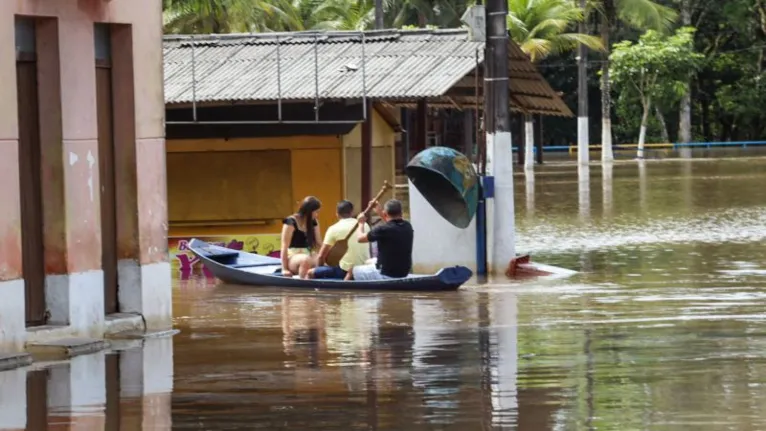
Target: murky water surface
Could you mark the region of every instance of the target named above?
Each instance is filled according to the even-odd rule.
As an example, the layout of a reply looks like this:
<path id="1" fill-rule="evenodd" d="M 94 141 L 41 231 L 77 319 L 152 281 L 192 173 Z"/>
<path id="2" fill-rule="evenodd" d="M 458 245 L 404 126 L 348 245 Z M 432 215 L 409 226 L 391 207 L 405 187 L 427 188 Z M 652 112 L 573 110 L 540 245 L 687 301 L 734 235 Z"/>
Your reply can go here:
<path id="1" fill-rule="evenodd" d="M 571 279 L 543 282 L 471 284 L 457 292 L 433 294 L 294 291 L 219 285 L 200 278 L 179 282 L 175 291 L 176 326 L 183 332 L 173 338 L 172 399 L 166 402 L 166 421 L 157 428 L 224 430 L 270 429 L 321 430 L 766 430 L 766 268 L 766 159 L 729 159 L 616 164 L 610 172 L 595 166 L 583 177 L 571 166 L 544 166 L 531 182 L 520 174 L 516 184 L 518 252 L 531 252 L 536 260 L 583 271 Z M 153 355 L 144 355 L 144 367 L 151 367 Z M 122 408 L 122 419 L 136 415 Z"/>

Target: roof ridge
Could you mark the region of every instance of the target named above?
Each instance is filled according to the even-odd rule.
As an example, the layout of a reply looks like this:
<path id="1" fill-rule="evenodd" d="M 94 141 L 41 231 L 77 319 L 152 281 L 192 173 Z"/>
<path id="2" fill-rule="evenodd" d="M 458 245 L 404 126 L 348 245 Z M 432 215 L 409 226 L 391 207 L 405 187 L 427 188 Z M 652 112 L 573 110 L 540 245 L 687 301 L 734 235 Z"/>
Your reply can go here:
<path id="1" fill-rule="evenodd" d="M 169 42 L 177 41 L 181 42 L 190 41 L 210 42 L 215 41 L 258 40 L 276 40 L 280 38 L 290 39 L 297 38 L 323 37 L 328 38 L 340 38 L 352 36 L 378 37 L 383 36 L 397 37 L 404 35 L 447 35 L 468 34 L 468 28 L 461 27 L 459 28 L 436 28 L 396 29 L 348 30 L 310 30 L 291 32 L 223 33 L 199 34 L 169 34 L 163 35 L 164 41 Z"/>

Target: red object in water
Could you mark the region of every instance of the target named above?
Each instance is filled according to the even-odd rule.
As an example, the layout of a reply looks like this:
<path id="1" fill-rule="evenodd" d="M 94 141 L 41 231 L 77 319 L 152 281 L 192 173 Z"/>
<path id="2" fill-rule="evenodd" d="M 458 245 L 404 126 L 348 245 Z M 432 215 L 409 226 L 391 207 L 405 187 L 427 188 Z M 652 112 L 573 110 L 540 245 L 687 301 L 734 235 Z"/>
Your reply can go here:
<path id="1" fill-rule="evenodd" d="M 535 265 L 531 263 L 531 256 L 527 254 L 525 255 L 517 256 L 510 261 L 505 273 L 506 277 L 513 278 L 529 277 L 540 276 L 545 276 L 552 275 L 552 273 L 538 269 Z"/>

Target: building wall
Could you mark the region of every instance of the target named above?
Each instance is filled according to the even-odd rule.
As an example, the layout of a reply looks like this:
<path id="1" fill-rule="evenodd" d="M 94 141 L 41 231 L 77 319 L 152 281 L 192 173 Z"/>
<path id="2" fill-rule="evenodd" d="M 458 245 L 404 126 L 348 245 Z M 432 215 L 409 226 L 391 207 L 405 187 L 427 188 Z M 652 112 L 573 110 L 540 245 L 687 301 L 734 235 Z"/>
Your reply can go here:
<path id="1" fill-rule="evenodd" d="M 395 182 L 395 151 L 396 133 L 377 111 L 373 110 L 372 114 L 372 190 L 373 198 L 383 185 L 383 181 L 387 181 L 393 186 Z M 346 198 L 353 202 L 356 212 L 361 211 L 366 204 L 361 202 L 361 151 L 362 137 L 361 133 L 362 125 L 360 124 L 353 129 L 349 134 L 343 136 L 344 160 L 346 173 L 345 182 Z M 381 203 L 393 197 L 393 189 L 385 193 L 381 199 Z"/>
<path id="2" fill-rule="evenodd" d="M 279 250 L 279 238 L 283 218 L 296 212 L 302 200 L 309 195 L 315 196 L 323 203 L 318 220 L 322 233 L 337 220 L 335 216 L 335 204 L 344 197 L 344 177 L 341 138 L 337 136 L 290 136 L 286 137 L 224 139 L 168 140 L 168 195 L 171 253 L 181 269 L 191 270 L 193 257 L 183 250 L 185 241 L 192 237 L 204 237 L 212 241 L 235 245 L 247 251 L 268 254 Z"/>
<path id="3" fill-rule="evenodd" d="M 102 336 L 105 319 L 102 243 L 113 247 L 117 262 L 113 261 L 119 282 L 119 311 L 143 314 L 149 327 L 169 327 L 172 319 L 167 242 L 162 54 L 161 2 L 154 0 L 60 0 L 54 1 L 20 0 L 0 2 L 0 98 L 0 194 L 0 290 L 4 299 L 0 304 L 0 350 L 21 350 L 27 341 L 34 341 L 36 332 L 27 333 L 24 306 L 41 299 L 46 313 L 42 322 L 64 327 L 69 335 Z M 112 169 L 117 216 L 115 237 L 101 239 L 103 182 L 101 178 L 96 78 L 98 53 L 94 23 L 116 23 L 105 36 L 111 48 L 110 68 L 113 148 L 116 162 Z M 35 129 L 37 142 L 31 147 L 39 151 L 42 232 L 40 266 L 45 273 L 44 288 L 29 300 L 24 288 L 37 272 L 24 273 L 21 255 L 32 248 L 21 246 L 33 228 L 22 229 L 21 201 L 28 194 L 21 191 L 29 183 L 20 179 L 19 157 L 29 153 L 19 145 L 28 142 L 24 132 Z M 36 86 L 38 126 L 19 128 L 19 107 L 30 100 L 17 100 L 17 92 L 27 79 Z M 17 38 L 16 18 L 32 19 L 32 42 L 18 51 Z M 32 54 L 37 70 L 17 77 L 19 55 Z"/>

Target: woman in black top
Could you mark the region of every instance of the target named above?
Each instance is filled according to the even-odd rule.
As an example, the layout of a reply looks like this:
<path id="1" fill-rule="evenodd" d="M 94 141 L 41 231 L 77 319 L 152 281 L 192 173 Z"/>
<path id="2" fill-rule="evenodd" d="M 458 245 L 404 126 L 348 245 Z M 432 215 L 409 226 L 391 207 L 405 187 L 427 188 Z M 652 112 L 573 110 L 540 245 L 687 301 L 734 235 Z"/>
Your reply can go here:
<path id="1" fill-rule="evenodd" d="M 321 247 L 321 237 L 319 225 L 316 219 L 318 215 L 321 203 L 316 197 L 310 196 L 304 199 L 296 214 L 289 216 L 283 220 L 283 227 L 281 235 L 281 247 L 282 275 L 290 277 L 297 273 L 301 278 L 306 278 L 309 270 L 316 266 L 316 260 L 315 251 Z"/>

